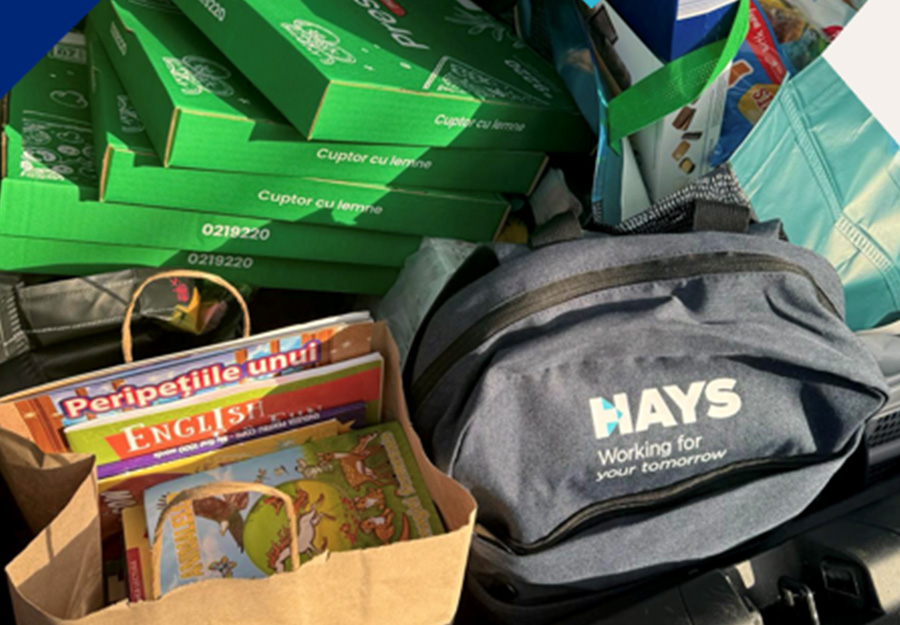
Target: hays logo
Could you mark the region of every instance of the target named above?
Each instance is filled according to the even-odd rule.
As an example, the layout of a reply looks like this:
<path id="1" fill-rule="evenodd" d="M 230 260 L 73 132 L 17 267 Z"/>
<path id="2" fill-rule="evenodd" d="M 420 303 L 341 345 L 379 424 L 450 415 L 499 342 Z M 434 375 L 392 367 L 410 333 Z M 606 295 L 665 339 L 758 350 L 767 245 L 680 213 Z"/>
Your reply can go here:
<path id="1" fill-rule="evenodd" d="M 632 406 L 626 393 L 615 394 L 610 401 L 603 397 L 589 399 L 596 439 L 607 439 L 616 431 L 623 436 L 639 432 L 645 432 L 653 426 L 674 427 L 682 424 L 689 425 L 697 422 L 701 398 L 705 399 L 705 416 L 714 419 L 725 419 L 735 416 L 742 407 L 741 396 L 735 391 L 736 379 L 722 378 L 706 382 L 702 381 L 692 383 L 686 391 L 676 385 L 645 389 L 641 393 L 636 406 Z M 637 408 L 636 413 L 631 412 L 633 407 Z"/>

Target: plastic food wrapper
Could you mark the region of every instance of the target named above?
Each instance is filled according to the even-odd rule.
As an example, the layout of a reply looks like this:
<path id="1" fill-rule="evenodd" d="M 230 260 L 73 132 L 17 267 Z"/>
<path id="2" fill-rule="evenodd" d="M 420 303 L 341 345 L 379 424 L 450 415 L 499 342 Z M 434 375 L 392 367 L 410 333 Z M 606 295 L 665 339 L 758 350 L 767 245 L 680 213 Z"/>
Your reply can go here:
<path id="1" fill-rule="evenodd" d="M 750 6 L 750 25 L 748 35 L 730 69 L 726 106 L 720 139 L 711 158 L 712 165 L 717 166 L 727 161 L 747 136 L 768 108 L 789 72 L 789 67 L 766 16 L 759 3 L 753 0 Z"/>
<path id="2" fill-rule="evenodd" d="M 376 318 L 387 322 L 398 346 L 402 366 L 405 362 L 409 349 L 417 331 L 425 316 L 447 282 L 477 247 L 473 244 L 455 240 L 426 238 L 418 251 L 407 259 L 397 281 L 383 299 L 376 312 Z"/>
<path id="3" fill-rule="evenodd" d="M 716 167 L 727 161 L 747 136 L 768 108 L 783 81 L 790 75 L 795 75 L 821 54 L 832 40 L 840 34 L 866 0 L 752 0 L 750 14 L 750 31 L 733 64 L 729 78 L 729 87 L 721 137 L 711 159 L 711 164 Z"/>
<path id="4" fill-rule="evenodd" d="M 781 45 L 785 55 L 794 71 L 799 71 L 807 66 L 824 51 L 827 46 L 827 39 L 823 33 L 807 19 L 806 14 L 786 0 L 760 0 L 759 5 L 765 12 L 777 39 Z"/>
<path id="5" fill-rule="evenodd" d="M 816 59 L 839 34 L 866 0 L 759 0 L 759 5 L 765 12 L 778 41 L 789 61 L 793 73 L 799 72 Z"/>

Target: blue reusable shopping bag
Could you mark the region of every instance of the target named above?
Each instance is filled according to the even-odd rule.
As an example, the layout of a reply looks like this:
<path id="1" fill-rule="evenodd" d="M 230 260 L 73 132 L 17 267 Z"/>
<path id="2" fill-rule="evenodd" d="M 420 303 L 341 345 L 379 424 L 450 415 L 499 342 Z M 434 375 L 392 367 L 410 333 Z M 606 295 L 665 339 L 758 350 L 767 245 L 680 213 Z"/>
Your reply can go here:
<path id="1" fill-rule="evenodd" d="M 900 7 L 895 0 L 871 0 L 829 51 L 781 88 L 772 106 L 730 162 L 732 171 L 760 220 L 780 219 L 791 242 L 815 250 L 831 261 L 845 284 L 848 325 L 857 330 L 870 328 L 900 317 L 900 161 L 898 143 L 856 93 L 865 94 L 867 104 L 882 107 L 894 78 L 884 73 L 880 80 L 888 82 L 874 90 L 866 87 L 867 71 L 888 60 L 894 49 L 893 39 L 880 36 L 880 29 L 900 19 Z"/>

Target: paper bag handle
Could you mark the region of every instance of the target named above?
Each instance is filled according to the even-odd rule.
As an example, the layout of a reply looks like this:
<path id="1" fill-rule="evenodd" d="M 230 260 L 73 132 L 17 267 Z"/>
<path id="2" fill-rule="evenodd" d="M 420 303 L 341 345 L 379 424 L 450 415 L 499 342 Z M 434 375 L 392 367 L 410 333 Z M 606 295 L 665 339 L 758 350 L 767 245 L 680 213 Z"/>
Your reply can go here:
<path id="1" fill-rule="evenodd" d="M 243 314 L 243 337 L 248 338 L 251 333 L 251 325 L 249 309 L 245 300 L 238 290 L 226 280 L 216 275 L 201 271 L 193 270 L 175 270 L 158 273 L 148 278 L 137 287 L 126 310 L 122 326 L 122 347 L 124 363 L 133 363 L 133 342 L 131 328 L 133 314 L 140 296 L 149 284 L 158 280 L 173 278 L 186 278 L 204 280 L 214 283 L 222 287 L 232 295 L 241 307 Z"/>
<path id="2" fill-rule="evenodd" d="M 153 536 L 151 561 L 152 577 L 151 597 L 158 599 L 161 595 L 161 550 L 163 533 L 167 520 L 177 506 L 187 501 L 246 492 L 254 492 L 266 496 L 279 498 L 284 502 L 289 524 L 291 570 L 296 571 L 300 565 L 299 547 L 297 533 L 298 520 L 293 500 L 288 494 L 276 488 L 257 483 L 230 482 L 224 481 L 202 485 L 182 491 L 171 500 L 162 511 L 155 527 Z"/>

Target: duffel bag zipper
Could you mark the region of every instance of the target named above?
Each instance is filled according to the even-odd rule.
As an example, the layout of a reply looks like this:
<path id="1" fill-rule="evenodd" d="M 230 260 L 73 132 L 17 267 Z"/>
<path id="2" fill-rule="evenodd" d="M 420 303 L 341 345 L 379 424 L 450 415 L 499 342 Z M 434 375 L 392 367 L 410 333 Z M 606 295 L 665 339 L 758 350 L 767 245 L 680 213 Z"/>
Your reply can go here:
<path id="1" fill-rule="evenodd" d="M 853 444 L 852 440 L 846 448 L 836 453 L 827 455 L 819 454 L 777 459 L 765 458 L 735 463 L 661 489 L 607 500 L 592 504 L 576 512 L 544 537 L 531 543 L 524 543 L 497 533 L 481 534 L 482 538 L 508 552 L 520 555 L 532 555 L 551 548 L 576 535 L 599 525 L 624 517 L 657 513 L 680 506 L 691 500 L 736 488 L 763 478 L 831 461 L 846 456 Z"/>
<path id="2" fill-rule="evenodd" d="M 500 305 L 472 325 L 432 362 L 412 386 L 410 397 L 414 413 L 444 376 L 456 363 L 489 339 L 506 328 L 530 316 L 578 298 L 600 291 L 648 282 L 699 277 L 706 275 L 749 273 L 791 273 L 808 279 L 814 287 L 819 302 L 838 318 L 837 309 L 810 273 L 803 267 L 776 257 L 760 254 L 720 252 L 705 254 L 685 255 L 583 273 L 525 293 Z"/>

